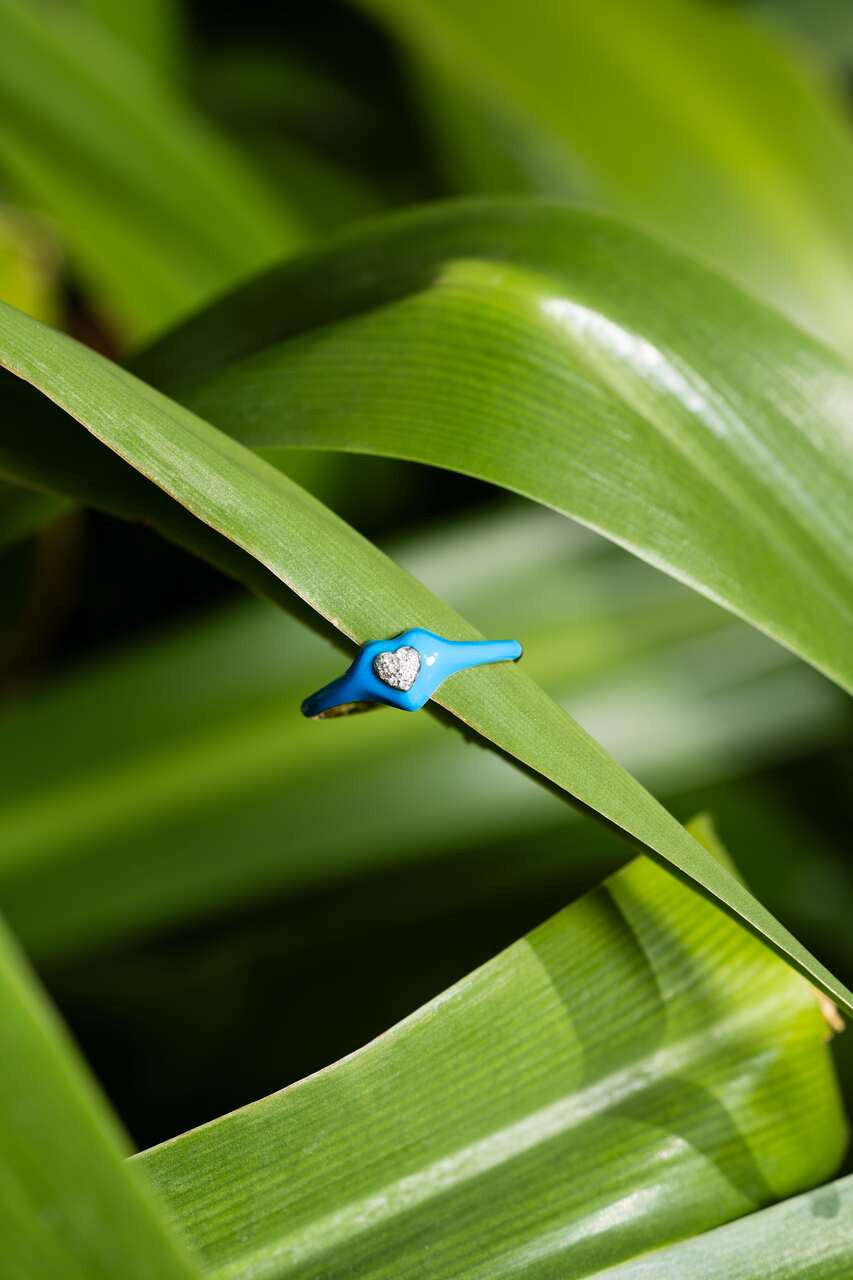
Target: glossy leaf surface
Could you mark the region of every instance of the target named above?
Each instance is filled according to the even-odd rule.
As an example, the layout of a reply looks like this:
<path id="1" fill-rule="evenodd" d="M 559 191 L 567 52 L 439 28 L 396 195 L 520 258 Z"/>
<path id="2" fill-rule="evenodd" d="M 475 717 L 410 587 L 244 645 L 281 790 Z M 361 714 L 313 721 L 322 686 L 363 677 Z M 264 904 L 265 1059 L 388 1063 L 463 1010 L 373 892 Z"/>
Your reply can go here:
<path id="1" fill-rule="evenodd" d="M 383 221 L 252 282 L 163 340 L 138 366 L 147 377 L 246 444 L 277 458 L 290 445 L 374 452 L 444 466 L 499 484 L 576 517 L 748 619 L 847 687 L 853 689 L 853 587 L 849 549 L 853 541 L 853 375 L 838 359 L 713 275 L 624 228 L 556 203 L 513 201 L 443 207 Z"/>

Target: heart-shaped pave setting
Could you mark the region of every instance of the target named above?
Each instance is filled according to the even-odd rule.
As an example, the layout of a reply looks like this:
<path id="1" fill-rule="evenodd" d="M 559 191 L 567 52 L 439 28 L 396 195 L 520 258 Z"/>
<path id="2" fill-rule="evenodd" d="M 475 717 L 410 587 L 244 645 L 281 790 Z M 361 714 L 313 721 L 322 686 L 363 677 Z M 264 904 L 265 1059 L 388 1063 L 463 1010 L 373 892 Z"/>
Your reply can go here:
<path id="1" fill-rule="evenodd" d="M 373 659 L 373 669 L 377 677 L 388 686 L 405 692 L 411 689 L 420 671 L 421 665 L 421 656 L 418 650 L 411 646 L 405 645 L 394 651 L 382 651 Z"/>

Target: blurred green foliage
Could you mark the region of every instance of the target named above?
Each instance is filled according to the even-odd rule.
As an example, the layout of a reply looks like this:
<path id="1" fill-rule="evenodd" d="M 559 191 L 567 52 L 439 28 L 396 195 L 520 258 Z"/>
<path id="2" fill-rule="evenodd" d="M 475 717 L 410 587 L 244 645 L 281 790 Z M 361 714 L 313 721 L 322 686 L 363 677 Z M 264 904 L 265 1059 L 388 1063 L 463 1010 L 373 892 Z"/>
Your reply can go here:
<path id="1" fill-rule="evenodd" d="M 614 253 L 598 286 L 627 331 L 676 353 L 669 373 L 713 388 L 747 446 L 763 411 L 789 426 L 744 466 L 741 485 L 761 492 L 754 538 L 720 515 L 700 578 L 725 603 L 751 556 L 755 583 L 734 605 L 764 626 L 776 607 L 804 637 L 799 649 L 837 673 L 850 650 L 841 597 L 819 591 L 831 540 L 843 578 L 846 370 L 853 344 L 853 145 L 848 103 L 853 36 L 848 4 L 791 0 L 567 0 L 381 0 L 290 6 L 139 0 L 0 0 L 0 298 L 150 376 L 304 484 L 486 632 L 522 635 L 526 669 L 681 820 L 710 811 L 750 889 L 849 985 L 853 984 L 849 704 L 822 676 L 708 600 L 561 517 L 500 496 L 467 472 L 525 492 L 523 455 L 502 452 L 530 428 L 509 343 L 494 360 L 494 391 L 464 368 L 466 333 L 481 331 L 487 293 L 498 339 L 512 333 L 501 289 L 469 289 L 474 276 L 416 277 L 421 245 L 392 254 L 393 236 L 377 223 L 375 260 L 323 250 L 330 231 L 438 196 L 548 195 L 614 216 L 707 263 L 836 348 L 837 360 L 792 336 L 761 347 L 759 319 L 738 331 L 711 299 L 688 309 L 688 276 L 656 277 Z M 0 906 L 137 1144 L 146 1147 L 315 1072 L 363 1045 L 613 872 L 626 857 L 618 836 L 432 718 L 377 714 L 323 727 L 299 722 L 298 701 L 341 661 L 320 635 L 241 593 L 233 577 L 267 592 L 270 576 L 4 375 L 0 457 L 10 481 L 0 484 Z M 6 1029 L 0 1081 L 8 1098 L 27 1089 L 33 1121 L 0 1105 L 0 1189 L 8 1189 L 0 1276 L 191 1275 L 233 1262 L 235 1277 L 267 1248 L 266 1275 L 288 1275 L 275 1208 L 289 1166 L 271 1157 L 258 1115 L 282 1125 L 297 1092 L 233 1122 L 221 1150 L 216 1127 L 142 1159 L 194 1243 L 191 1262 L 122 1158 L 128 1142 L 55 1024 L 14 945 L 3 940 L 0 991 Z M 827 1109 L 816 1157 L 788 1153 L 784 1095 L 756 1084 L 761 1132 L 735 1122 L 733 1061 L 690 1059 L 690 1071 L 725 1100 L 693 1142 L 686 1188 L 700 1208 L 733 1140 L 788 1168 L 775 1196 L 831 1175 L 843 1141 L 828 1076 L 815 1086 L 821 1028 L 800 984 L 739 931 L 673 884 L 660 897 L 692 920 L 683 952 L 668 950 L 666 920 L 647 951 L 688 985 L 676 999 L 663 986 L 644 1013 L 725 1028 L 735 1006 L 755 1031 L 742 1058 L 759 1079 L 762 1041 L 790 1052 L 789 1014 L 805 1047 L 790 1097 Z M 615 1270 L 620 1280 L 712 1275 L 734 1256 L 746 1276 L 843 1280 L 853 1265 L 849 1182 L 731 1225 Z M 465 1025 L 499 1071 L 498 1034 L 517 1043 L 535 1101 L 548 1035 L 570 1035 L 564 1011 L 538 1005 L 526 940 L 491 964 L 522 1012 L 503 1023 L 451 1021 L 415 1018 L 436 1041 L 423 1063 L 451 1074 Z M 623 353 L 582 347 L 577 382 L 599 409 L 577 458 L 605 439 L 613 473 L 626 466 Z M 328 1109 L 351 1117 L 386 1077 L 382 1048 L 326 1076 L 288 1136 L 309 1152 Z M 576 1253 L 578 1275 L 766 1203 L 771 1194 L 727 1200 L 720 1214 L 658 1220 L 639 1208 L 593 1263 Z M 707 469 L 670 485 L 684 500 L 686 536 L 653 507 L 664 473 L 626 487 L 625 507 L 658 528 L 672 569 L 713 506 Z M 334 1132 L 358 1180 L 372 1129 L 386 1122 L 388 1185 L 408 1176 L 396 1157 L 422 1101 L 390 1092 L 381 1112 Z M 772 1015 L 720 965 L 720 1003 L 703 1005 L 705 943 L 718 927 L 777 991 Z M 619 930 L 604 931 L 576 996 L 623 1018 L 631 970 L 618 970 Z M 340 1249 L 356 1275 L 445 1275 L 438 1260 L 416 1272 L 402 1231 L 371 1255 L 357 1228 Z M 140 360 L 135 349 L 265 268 L 314 245 L 307 265 L 245 289 L 246 313 L 226 302 Z M 691 449 L 696 419 L 659 411 L 642 379 L 633 379 L 632 430 L 647 443 L 652 423 Z M 319 1160 L 304 1165 L 307 1231 L 341 1210 Z M 270 1211 L 248 1226 L 216 1167 L 225 1149 Z M 793 465 L 804 421 L 810 449 L 833 422 L 832 505 L 811 487 L 830 450 L 814 446 L 814 469 Z M 565 474 L 535 440 L 543 501 L 564 509 Z M 853 1036 L 832 1046 L 847 1110 L 853 1105 Z M 586 520 L 600 530 L 608 468 L 599 467 Z M 404 449 L 418 385 L 424 448 Z M 547 936 L 571 958 L 586 947 L 552 921 Z M 674 1126 L 696 1114 L 681 1096 L 658 1101 Z M 445 465 L 448 471 L 347 452 L 357 448 Z M 466 1115 L 492 1087 L 472 1069 Z M 592 230 L 583 263 L 614 243 Z M 602 889 L 557 920 L 584 920 Z M 775 506 L 804 514 L 793 536 Z M 423 1229 L 452 1241 L 440 1215 Z M 510 1125 L 509 1102 L 485 1123 Z M 477 432 L 483 463 L 465 461 Z"/>

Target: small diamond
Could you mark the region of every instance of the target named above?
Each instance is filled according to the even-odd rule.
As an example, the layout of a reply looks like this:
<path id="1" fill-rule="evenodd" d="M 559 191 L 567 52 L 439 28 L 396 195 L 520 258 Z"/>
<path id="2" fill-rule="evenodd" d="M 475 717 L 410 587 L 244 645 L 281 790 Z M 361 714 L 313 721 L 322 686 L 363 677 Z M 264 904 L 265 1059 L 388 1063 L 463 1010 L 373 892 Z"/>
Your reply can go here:
<path id="1" fill-rule="evenodd" d="M 373 669 L 378 678 L 389 687 L 403 691 L 411 689 L 419 673 L 421 665 L 421 655 L 413 646 L 403 646 L 395 651 L 382 651 L 374 658 Z"/>

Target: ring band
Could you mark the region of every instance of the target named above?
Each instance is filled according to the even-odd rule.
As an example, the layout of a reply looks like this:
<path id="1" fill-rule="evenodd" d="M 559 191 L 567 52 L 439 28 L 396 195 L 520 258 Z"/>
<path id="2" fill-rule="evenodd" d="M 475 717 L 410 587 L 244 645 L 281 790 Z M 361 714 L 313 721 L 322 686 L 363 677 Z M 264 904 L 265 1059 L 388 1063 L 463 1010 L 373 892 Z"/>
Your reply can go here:
<path id="1" fill-rule="evenodd" d="M 383 703 L 408 711 L 417 711 L 426 703 L 445 679 L 457 672 L 470 667 L 507 661 L 517 661 L 523 653 L 521 644 L 514 640 L 480 641 L 453 641 L 421 628 L 411 628 L 388 640 L 371 641 L 363 645 L 352 664 L 344 674 L 307 698 L 302 704 L 302 713 L 310 719 L 343 714 L 364 704 Z"/>

